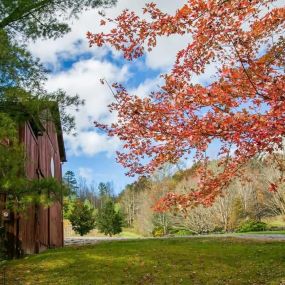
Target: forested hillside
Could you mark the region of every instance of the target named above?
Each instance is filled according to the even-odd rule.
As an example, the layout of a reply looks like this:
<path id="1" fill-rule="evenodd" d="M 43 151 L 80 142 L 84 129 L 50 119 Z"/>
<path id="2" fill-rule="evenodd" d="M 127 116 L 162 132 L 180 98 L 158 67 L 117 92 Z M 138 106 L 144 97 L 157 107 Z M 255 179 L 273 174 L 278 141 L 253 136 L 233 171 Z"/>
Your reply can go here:
<path id="1" fill-rule="evenodd" d="M 242 182 L 235 180 L 226 188 L 222 196 L 218 197 L 212 204 L 207 206 L 190 204 L 187 210 L 180 209 L 178 205 L 169 211 L 163 211 L 164 196 L 170 193 L 181 194 L 185 194 L 194 189 L 199 180 L 195 172 L 196 165 L 189 169 L 177 171 L 173 173 L 170 166 L 166 166 L 151 177 L 149 178 L 141 178 L 131 185 L 128 185 L 120 195 L 118 200 L 122 210 L 125 214 L 127 225 L 143 235 L 162 235 L 174 233 L 179 234 L 218 232 L 239 231 L 255 229 L 260 230 L 282 227 L 282 219 L 285 226 L 285 187 L 271 188 L 271 184 L 280 174 L 272 164 L 272 160 L 269 158 L 266 159 L 257 159 L 253 160 L 243 169 L 246 179 Z M 217 161 L 211 161 L 208 166 L 212 171 L 216 172 L 220 171 Z M 260 222 L 267 221 L 267 225 Z"/>

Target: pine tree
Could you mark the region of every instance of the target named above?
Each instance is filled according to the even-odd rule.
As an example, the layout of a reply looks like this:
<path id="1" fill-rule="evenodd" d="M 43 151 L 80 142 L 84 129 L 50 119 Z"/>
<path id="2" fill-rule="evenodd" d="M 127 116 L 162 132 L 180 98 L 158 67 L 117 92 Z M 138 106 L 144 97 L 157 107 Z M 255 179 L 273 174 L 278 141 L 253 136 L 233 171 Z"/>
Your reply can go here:
<path id="1" fill-rule="evenodd" d="M 94 208 L 90 207 L 78 199 L 69 217 L 69 219 L 72 225 L 72 229 L 81 236 L 85 235 L 95 228 L 95 221 Z"/>
<path id="2" fill-rule="evenodd" d="M 75 194 L 77 189 L 78 189 L 78 185 L 74 172 L 70 170 L 68 170 L 65 174 L 63 178 L 63 179 L 67 186 L 70 190 L 71 194 Z"/>
<path id="3" fill-rule="evenodd" d="M 102 209 L 100 209 L 97 216 L 97 220 L 96 224 L 99 231 L 107 235 L 111 236 L 119 233 L 122 232 L 123 218 L 121 213 L 120 212 L 115 210 L 115 205 L 113 201 L 109 200 L 103 205 Z"/>
<path id="4" fill-rule="evenodd" d="M 109 182 L 106 183 L 100 182 L 98 186 L 98 191 L 100 202 L 100 208 L 102 208 L 105 203 L 109 200 L 113 198 L 113 191 L 111 183 Z"/>

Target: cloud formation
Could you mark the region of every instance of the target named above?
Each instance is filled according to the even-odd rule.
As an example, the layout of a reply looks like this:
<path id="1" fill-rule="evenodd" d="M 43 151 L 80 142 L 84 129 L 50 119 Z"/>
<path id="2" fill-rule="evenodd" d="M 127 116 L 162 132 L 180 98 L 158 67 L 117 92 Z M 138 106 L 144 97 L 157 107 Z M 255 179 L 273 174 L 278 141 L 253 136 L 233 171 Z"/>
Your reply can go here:
<path id="1" fill-rule="evenodd" d="M 65 139 L 68 149 L 70 155 L 78 156 L 82 155 L 89 156 L 94 156 L 102 152 L 106 152 L 108 156 L 113 155 L 120 145 L 120 141 L 115 138 L 110 138 L 103 134 L 101 135 L 94 130 L 87 131 L 79 131 L 77 136 L 66 136 Z"/>
<path id="2" fill-rule="evenodd" d="M 72 31 L 62 38 L 55 40 L 40 40 L 30 43 L 29 47 L 32 53 L 46 63 L 52 64 L 54 68 L 58 68 L 58 60 L 61 59 L 73 58 L 83 53 L 90 52 L 98 59 L 105 55 L 108 49 L 104 48 L 89 48 L 88 42 L 86 38 L 87 31 L 95 32 L 109 31 L 109 26 L 100 26 L 100 22 L 101 18 L 98 13 L 101 9 L 93 9 L 82 13 L 78 20 L 74 20 L 70 23 Z M 147 65 L 151 68 L 164 68 L 172 63 L 175 57 L 176 52 L 184 46 L 184 40 L 179 37 L 175 37 L 173 38 L 164 38 L 158 40 L 157 48 L 151 53 L 147 53 Z M 112 18 L 116 17 L 126 8 L 135 12 L 140 15 L 142 15 L 142 9 L 149 0 L 138 0 L 134 1 L 124 0 L 119 0 L 115 7 L 105 10 L 106 16 Z M 156 0 L 155 2 L 159 8 L 166 12 L 173 14 L 181 5 L 187 2 L 186 0 Z"/>
<path id="3" fill-rule="evenodd" d="M 109 138 L 104 134 L 100 133 L 95 130 L 93 122 L 96 120 L 105 123 L 110 123 L 114 121 L 115 115 L 108 112 L 107 106 L 114 100 L 111 92 L 106 85 L 100 84 L 100 78 L 105 78 L 109 83 L 118 82 L 125 82 L 133 76 L 139 76 L 140 69 L 147 70 L 158 70 L 163 73 L 167 72 L 175 59 L 176 52 L 186 45 L 187 40 L 178 36 L 171 38 L 163 38 L 159 39 L 156 49 L 151 53 L 147 53 L 143 66 L 136 66 L 131 70 L 135 69 L 135 74 L 132 75 L 129 70 L 128 63 L 122 66 L 118 66 L 114 62 L 120 58 L 120 54 L 112 49 L 108 48 L 89 48 L 86 36 L 87 31 L 97 32 L 106 31 L 111 27 L 100 26 L 100 17 L 98 14 L 98 9 L 82 12 L 78 20 L 74 20 L 71 24 L 72 31 L 61 39 L 53 40 L 38 41 L 29 44 L 29 48 L 33 54 L 41 59 L 41 61 L 51 67 L 54 73 L 50 75 L 46 86 L 49 91 L 53 91 L 59 88 L 65 90 L 68 94 L 73 95 L 78 94 L 81 99 L 85 99 L 86 105 L 82 107 L 78 113 L 73 110 L 70 111 L 76 117 L 77 131 L 78 135 L 76 137 L 70 136 L 65 137 L 68 155 L 77 156 L 83 155 L 88 156 L 94 156 L 101 152 L 106 152 L 109 156 L 113 155 L 120 145 L 119 141 L 115 138 Z M 135 1 L 123 0 L 119 0 L 116 6 L 105 11 L 107 17 L 113 18 L 119 15 L 126 7 L 130 10 L 142 15 L 142 9 L 149 0 L 139 0 Z M 153 78 L 148 78 L 143 82 L 138 83 L 138 86 L 130 90 L 132 94 L 136 94 L 142 97 L 146 96 L 161 83 L 161 79 L 156 76 Z M 154 2 L 165 12 L 173 13 L 187 0 L 179 0 L 175 1 L 167 0 L 158 0 Z M 66 68 L 65 64 L 69 62 L 75 62 Z"/>
<path id="4" fill-rule="evenodd" d="M 93 179 L 94 173 L 92 169 L 90 168 L 85 167 L 81 167 L 78 169 L 78 173 L 79 177 L 81 177 L 86 180 L 87 183 L 91 183 Z"/>
<path id="5" fill-rule="evenodd" d="M 100 61 L 94 58 L 83 60 L 75 63 L 70 69 L 51 75 L 47 83 L 47 90 L 52 91 L 60 88 L 66 91 L 71 95 L 79 94 L 81 99 L 85 100 L 86 104 L 80 108 L 79 112 L 72 110 L 69 111 L 75 116 L 78 135 L 75 137 L 71 135 L 65 137 L 67 147 L 70 155 L 82 155 L 93 156 L 100 152 L 114 153 L 119 145 L 119 141 L 114 138 L 107 138 L 106 135 L 97 133 L 93 122 L 97 120 L 104 123 L 111 123 L 114 119 L 114 114 L 110 114 L 107 107 L 113 100 L 113 94 L 107 86 L 100 83 L 100 79 L 104 78 L 110 82 L 118 81 L 122 81 L 129 76 L 128 66 L 124 66 L 120 68 L 106 61 Z"/>

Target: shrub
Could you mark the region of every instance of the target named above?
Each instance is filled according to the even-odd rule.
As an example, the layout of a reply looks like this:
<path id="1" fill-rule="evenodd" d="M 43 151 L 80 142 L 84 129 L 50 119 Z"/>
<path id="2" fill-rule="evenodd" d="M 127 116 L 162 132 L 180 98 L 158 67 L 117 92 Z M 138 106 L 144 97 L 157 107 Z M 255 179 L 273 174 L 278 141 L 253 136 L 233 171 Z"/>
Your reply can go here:
<path id="1" fill-rule="evenodd" d="M 174 234 L 178 236 L 183 236 L 194 235 L 194 233 L 192 231 L 184 229 L 180 229 L 182 230 L 179 230 Z"/>
<path id="2" fill-rule="evenodd" d="M 72 228 L 74 231 L 82 236 L 88 233 L 93 229 L 95 228 L 95 220 L 94 209 L 89 207 L 82 202 L 83 201 L 77 200 L 79 201 L 76 201 L 75 205 L 72 211 L 69 216 L 69 219 L 72 225 Z"/>
<path id="3" fill-rule="evenodd" d="M 249 232 L 260 231 L 264 231 L 268 228 L 267 227 L 266 223 L 258 221 L 251 220 L 243 222 L 239 227 L 238 226 L 237 232 Z"/>
<path id="4" fill-rule="evenodd" d="M 122 232 L 123 221 L 123 217 L 120 211 L 116 211 L 115 206 L 115 204 L 110 200 L 111 201 L 107 201 L 99 211 L 97 217 L 97 226 L 98 230 L 106 235 L 107 235 L 111 236 Z"/>
<path id="5" fill-rule="evenodd" d="M 192 231 L 184 228 L 174 228 L 170 230 L 170 234 L 172 235 L 179 236 L 184 236 L 193 235 L 196 233 Z"/>
<path id="6" fill-rule="evenodd" d="M 224 233 L 225 231 L 223 227 L 217 226 L 213 229 L 213 231 L 211 232 L 216 233 Z"/>
<path id="7" fill-rule="evenodd" d="M 160 237 L 164 236 L 164 231 L 163 227 L 155 227 L 152 232 L 152 235 L 155 237 Z"/>

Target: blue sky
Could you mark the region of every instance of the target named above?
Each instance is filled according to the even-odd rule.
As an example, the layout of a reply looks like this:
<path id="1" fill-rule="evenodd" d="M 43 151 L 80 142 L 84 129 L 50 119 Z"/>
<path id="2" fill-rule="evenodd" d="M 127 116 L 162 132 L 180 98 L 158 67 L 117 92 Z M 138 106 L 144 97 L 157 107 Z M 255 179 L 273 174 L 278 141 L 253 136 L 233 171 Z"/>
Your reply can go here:
<path id="1" fill-rule="evenodd" d="M 63 165 L 63 171 L 71 170 L 75 172 L 77 176 L 81 176 L 86 179 L 88 183 L 95 182 L 95 183 L 112 181 L 116 193 L 120 192 L 126 184 L 131 182 L 135 179 L 124 176 L 127 170 L 116 162 L 115 153 L 121 145 L 118 139 L 109 137 L 95 129 L 93 124 L 94 120 L 109 124 L 115 120 L 115 115 L 108 112 L 107 105 L 111 103 L 113 99 L 110 91 L 106 85 L 100 84 L 100 79 L 104 78 L 110 83 L 119 82 L 124 84 L 131 93 L 143 96 L 148 94 L 159 85 L 160 81 L 159 75 L 168 71 L 173 63 L 177 52 L 184 47 L 189 39 L 179 37 L 159 39 L 157 47 L 152 53 L 147 53 L 144 57 L 132 62 L 125 61 L 120 53 L 108 47 L 99 48 L 95 47 L 90 49 L 86 37 L 87 31 L 96 32 L 107 31 L 111 28 L 107 26 L 101 27 L 99 24 L 101 19 L 98 13 L 100 9 L 93 9 L 82 13 L 78 20 L 74 20 L 70 23 L 72 31 L 62 38 L 55 40 L 41 40 L 29 43 L 29 48 L 33 55 L 39 58 L 50 71 L 46 87 L 50 91 L 54 91 L 60 88 L 73 95 L 77 94 L 87 102 L 77 114 L 73 109 L 69 111 L 75 115 L 77 126 L 77 136 L 65 135 L 65 143 L 68 162 Z M 141 15 L 143 6 L 150 1 L 144 0 L 131 1 L 127 0 L 118 0 L 117 6 L 105 10 L 106 17 L 115 18 L 122 10 L 127 8 Z M 157 5 L 165 12 L 174 13 L 186 0 L 156 0 Z"/>

